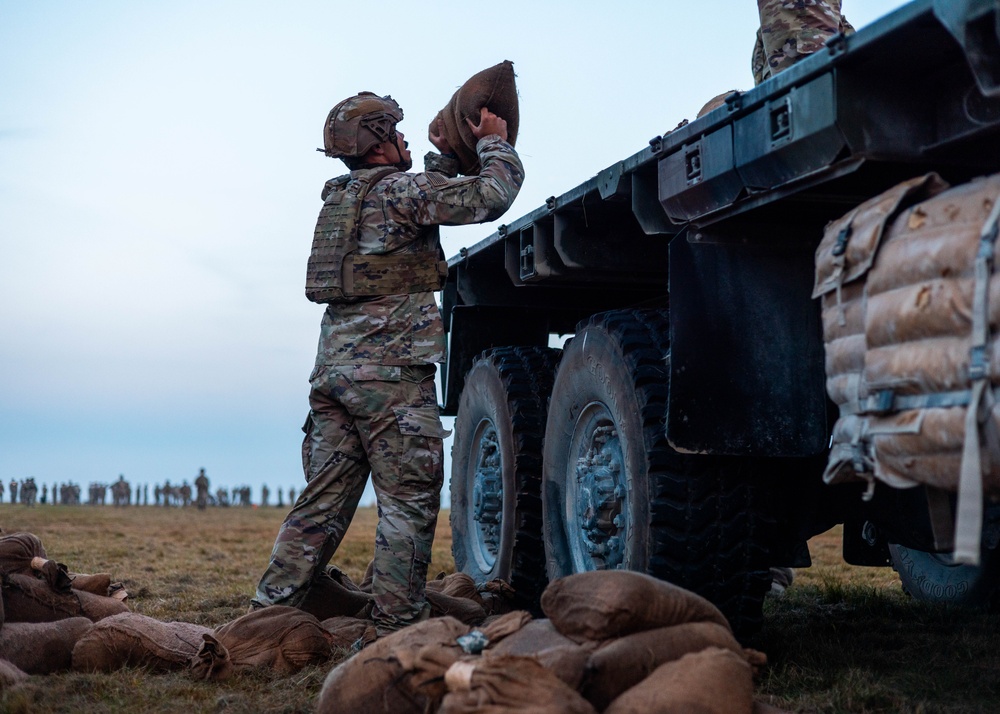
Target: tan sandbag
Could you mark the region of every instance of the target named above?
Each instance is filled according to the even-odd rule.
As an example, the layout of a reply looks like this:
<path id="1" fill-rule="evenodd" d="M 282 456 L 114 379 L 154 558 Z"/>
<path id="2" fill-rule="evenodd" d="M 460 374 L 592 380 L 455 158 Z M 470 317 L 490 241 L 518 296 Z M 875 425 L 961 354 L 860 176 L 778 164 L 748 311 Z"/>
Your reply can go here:
<path id="1" fill-rule="evenodd" d="M 406 671 L 399 657 L 412 659 L 418 653 L 424 651 L 425 659 L 450 664 L 465 655 L 455 639 L 470 632 L 468 626 L 451 617 L 441 617 L 414 624 L 390 635 L 380 638 L 368 645 L 352 658 L 332 669 L 325 679 L 316 708 L 319 714 L 339 714 L 343 712 L 364 712 L 368 714 L 422 714 L 435 711 L 443 690 L 442 674 L 425 670 L 421 672 Z"/>
<path id="2" fill-rule="evenodd" d="M 582 693 L 599 711 L 603 711 L 616 697 L 637 684 L 664 663 L 676 660 L 686 654 L 700 651 L 710 646 L 723 648 L 738 654 L 742 654 L 742 649 L 729 630 L 713 622 L 688 623 L 636 633 L 611 641 L 590 654 L 590 675 Z"/>
<path id="3" fill-rule="evenodd" d="M 502 615 L 496 616 L 488 623 L 481 624 L 478 628 L 492 645 L 503 641 L 527 627 L 532 621 L 531 614 L 526 611 L 513 611 Z"/>
<path id="4" fill-rule="evenodd" d="M 186 622 L 163 622 L 138 613 L 126 612 L 106 618 L 95 624 L 76 644 L 72 652 L 72 667 L 75 671 L 88 672 L 109 672 L 128 666 L 145 667 L 158 672 L 187 669 L 202 644 L 204 635 L 213 632 L 210 628 Z"/>
<path id="5" fill-rule="evenodd" d="M 551 582 L 544 591 L 541 600 L 542 609 L 559 632 L 577 642 L 598 642 L 645 630 L 691 622 L 714 622 L 727 629 L 731 629 L 727 620 L 717 607 L 701 596 L 672 584 L 642 573 L 617 570 L 601 570 L 574 574 Z"/>
<path id="6" fill-rule="evenodd" d="M 533 657 L 541 664 L 574 690 L 578 690 L 588 672 L 590 654 L 593 647 L 579 645 L 558 632 L 547 618 L 530 621 L 511 635 L 488 647 L 487 652 L 497 655 L 501 654 Z"/>
<path id="7" fill-rule="evenodd" d="M 468 175 L 478 174 L 481 169 L 476 147 L 478 141 L 466 122 L 466 118 L 479 125 L 482 108 L 484 106 L 507 122 L 508 142 L 513 146 L 516 141 L 519 123 L 519 108 L 513 63 L 507 60 L 474 75 L 459 88 L 429 126 L 429 132 L 438 134 L 438 126 L 458 159 L 460 173 Z"/>
<path id="8" fill-rule="evenodd" d="M 0 573 L 11 573 L 30 574 L 32 570 L 32 561 L 36 558 L 47 560 L 46 552 L 39 538 L 33 534 L 24 532 L 0 535 Z"/>
<path id="9" fill-rule="evenodd" d="M 596 714 L 596 710 L 582 697 L 533 658 L 508 655 L 490 655 L 471 661 L 460 661 L 450 667 L 444 676 L 448 691 L 439 709 L 438 714 L 478 714 L 484 712 L 494 714 Z"/>
<path id="10" fill-rule="evenodd" d="M 28 674 L 6 659 L 0 659 L 0 692 L 9 687 L 14 685 L 29 678 Z"/>
<path id="11" fill-rule="evenodd" d="M 739 90 L 732 89 L 717 95 L 704 104 L 695 117 L 700 118 L 717 108 L 725 105 L 725 98 L 733 94 L 738 94 Z"/>
<path id="12" fill-rule="evenodd" d="M 486 617 L 486 612 L 478 602 L 461 597 L 454 597 L 433 589 L 425 590 L 426 601 L 431 605 L 431 617 L 451 616 L 469 625 L 479 625 Z"/>
<path id="13" fill-rule="evenodd" d="M 751 667 L 743 657 L 727 649 L 709 647 L 697 653 L 687 654 L 677 660 L 661 665 L 642 681 L 619 696 L 604 710 L 605 714 L 672 714 L 676 712 L 690 712 L 700 714 L 753 714 L 753 687 Z"/>
<path id="14" fill-rule="evenodd" d="M 370 594 L 362 592 L 340 569 L 331 567 L 325 572 L 318 574 L 311 584 L 299 608 L 321 620 L 339 616 L 358 617 L 375 598 Z"/>
<path id="15" fill-rule="evenodd" d="M 68 573 L 71 580 L 71 586 L 75 589 L 85 591 L 102 596 L 109 596 L 112 583 L 111 575 L 107 573 L 89 574 L 84 574 Z"/>
<path id="16" fill-rule="evenodd" d="M 4 577 L 2 590 L 6 622 L 51 622 L 73 617 L 85 616 L 79 596 L 79 591 L 57 592 L 52 590 L 46 582 L 32 575 L 12 574 Z"/>
<path id="17" fill-rule="evenodd" d="M 203 641 L 191 666 L 193 676 L 198 679 L 220 681 L 229 677 L 232 673 L 257 668 L 270 668 L 281 674 L 292 674 L 309 665 L 325 662 L 331 654 L 330 636 L 315 617 L 296 608 L 284 606 L 271 606 L 251 612 L 215 630 L 214 634 L 203 634 Z"/>
<path id="18" fill-rule="evenodd" d="M 78 641 L 94 626 L 89 619 L 82 617 L 73 617 L 55 622 L 30 623 L 24 622 L 7 622 L 0 630 L 0 656 L 28 674 L 46 674 L 69 670 L 72 663 L 72 652 Z"/>
<path id="19" fill-rule="evenodd" d="M 82 614 L 95 622 L 101 621 L 102 619 L 130 611 L 124 601 L 114 596 L 102 596 L 84 590 L 74 591 L 80 603 Z"/>
<path id="20" fill-rule="evenodd" d="M 484 601 L 478 590 L 478 585 L 472 577 L 464 573 L 457 572 L 440 576 L 436 579 L 427 582 L 426 589 L 438 592 L 449 596 L 471 600 L 482 606 Z"/>
<path id="21" fill-rule="evenodd" d="M 325 619 L 320 623 L 330 636 L 330 643 L 332 647 L 348 648 L 364 635 L 367 629 L 374 626 L 371 620 L 344 616 L 339 616 Z"/>

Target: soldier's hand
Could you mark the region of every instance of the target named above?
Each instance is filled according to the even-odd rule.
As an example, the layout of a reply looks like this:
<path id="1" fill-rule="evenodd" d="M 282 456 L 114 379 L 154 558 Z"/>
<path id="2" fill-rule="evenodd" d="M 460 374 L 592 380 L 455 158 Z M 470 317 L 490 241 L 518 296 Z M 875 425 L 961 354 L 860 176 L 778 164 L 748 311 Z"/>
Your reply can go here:
<path id="1" fill-rule="evenodd" d="M 452 147 L 444 135 L 443 121 L 439 115 L 434 124 L 434 128 L 429 130 L 428 137 L 430 141 L 441 154 L 448 154 L 453 153 Z"/>
<path id="2" fill-rule="evenodd" d="M 466 121 L 475 137 L 479 139 L 492 134 L 499 135 L 505 142 L 508 138 L 506 121 L 502 118 L 491 112 L 484 105 L 481 109 L 480 121 L 478 125 L 473 124 L 471 120 L 466 117 Z"/>

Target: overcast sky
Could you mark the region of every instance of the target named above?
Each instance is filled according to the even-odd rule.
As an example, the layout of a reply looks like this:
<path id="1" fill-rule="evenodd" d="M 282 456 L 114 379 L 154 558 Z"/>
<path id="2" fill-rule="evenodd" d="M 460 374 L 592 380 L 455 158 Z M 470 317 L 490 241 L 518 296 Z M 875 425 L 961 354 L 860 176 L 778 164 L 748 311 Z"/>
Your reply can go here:
<path id="1" fill-rule="evenodd" d="M 342 164 L 317 153 L 325 116 L 334 103 L 363 89 L 394 96 L 406 112 L 401 125 L 417 163 L 429 148 L 426 125 L 468 76 L 507 58 L 515 63 L 522 113 L 517 148 L 527 169 L 524 188 L 504 222 L 513 220 L 640 149 L 725 90 L 751 88 L 750 56 L 759 17 L 751 0 L 521 2 L 276 2 L 0 0 L 0 479 L 35 477 L 39 483 L 112 481 L 122 474 L 134 484 L 191 481 L 203 466 L 215 487 L 250 485 L 256 502 L 263 482 L 274 492 L 302 486 L 300 442 L 322 308 L 302 296 L 305 267 L 324 180 L 344 172 Z M 892 0 L 845 0 L 845 14 L 859 28 L 904 3 Z M 448 256 L 493 232 L 489 225 L 443 230 Z"/>

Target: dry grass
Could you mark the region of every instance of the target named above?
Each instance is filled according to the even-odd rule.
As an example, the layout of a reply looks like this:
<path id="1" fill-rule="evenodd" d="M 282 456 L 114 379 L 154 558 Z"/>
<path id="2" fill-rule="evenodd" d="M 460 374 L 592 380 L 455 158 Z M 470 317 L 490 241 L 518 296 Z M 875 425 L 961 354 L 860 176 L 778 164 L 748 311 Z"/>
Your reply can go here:
<path id="1" fill-rule="evenodd" d="M 1000 712 L 1000 660 L 996 640 L 1000 615 L 924 605 L 905 597 L 892 570 L 850 567 L 841 562 L 839 529 L 811 541 L 814 567 L 800 571 L 785 598 L 767 601 L 765 628 L 751 645 L 768 653 L 770 665 L 758 687 L 758 697 L 791 711 L 832 713 L 947 712 Z M 6 532 L 25 530 L 38 534 L 51 557 L 79 572 L 109 572 L 128 586 L 133 610 L 164 620 L 179 620 L 217 626 L 243 614 L 265 564 L 284 511 L 276 509 L 185 509 L 40 506 L 30 510 L 5 504 L 0 505 L 0 524 Z M 35 678 L 0 695 L 0 712 L 310 712 L 330 664 L 283 678 L 267 672 L 251 673 L 220 684 L 193 681 L 184 673 L 153 675 L 134 669 L 99 675 L 66 674 Z M 375 511 L 361 509 L 334 562 L 359 580 L 372 554 Z M 441 514 L 430 573 L 453 570 L 446 513 Z"/>

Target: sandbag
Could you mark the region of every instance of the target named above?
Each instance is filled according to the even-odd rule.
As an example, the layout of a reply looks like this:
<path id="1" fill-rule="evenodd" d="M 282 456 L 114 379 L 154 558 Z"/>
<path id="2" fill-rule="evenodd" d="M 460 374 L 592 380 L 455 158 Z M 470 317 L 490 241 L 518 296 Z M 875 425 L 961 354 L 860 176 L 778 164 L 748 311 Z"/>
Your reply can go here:
<path id="1" fill-rule="evenodd" d="M 299 608 L 321 620 L 339 616 L 359 617 L 374 600 L 372 594 L 363 592 L 351 581 L 349 577 L 337 568 L 330 566 L 326 571 L 317 575 L 311 583 L 304 599 Z"/>
<path id="2" fill-rule="evenodd" d="M 374 628 L 372 621 L 366 619 L 343 616 L 339 616 L 325 619 L 320 623 L 330 636 L 331 647 L 348 648 L 364 635 L 369 628 Z"/>
<path id="3" fill-rule="evenodd" d="M 436 591 L 449 596 L 471 600 L 482 606 L 484 601 L 478 590 L 478 585 L 474 579 L 466 573 L 457 572 L 446 575 L 439 575 L 436 579 L 428 581 L 426 585 L 426 590 Z"/>
<path id="4" fill-rule="evenodd" d="M 111 575 L 107 573 L 89 574 L 83 574 L 69 573 L 72 588 L 88 592 L 102 596 L 109 596 L 112 583 Z"/>
<path id="5" fill-rule="evenodd" d="M 482 605 L 473 600 L 460 597 L 454 597 L 433 589 L 427 589 L 425 593 L 426 601 L 431 605 L 431 617 L 451 616 L 469 625 L 477 625 L 483 622 L 486 617 L 486 613 Z"/>
<path id="6" fill-rule="evenodd" d="M 500 579 L 495 579 L 478 585 L 478 591 L 485 611 L 488 617 L 504 614 L 511 611 L 515 604 L 515 591 L 510 584 Z"/>
<path id="7" fill-rule="evenodd" d="M 685 655 L 678 660 L 661 665 L 642 681 L 619 696 L 604 710 L 605 714 L 672 714 L 676 712 L 696 712 L 700 714 L 752 714 L 754 705 L 751 668 L 744 658 L 728 649 L 709 647 L 700 652 Z"/>
<path id="8" fill-rule="evenodd" d="M 470 661 L 460 661 L 450 667 L 445 674 L 445 681 L 448 691 L 441 704 L 438 714 L 478 714 L 486 711 L 492 714 L 596 714 L 596 710 L 582 697 L 533 658 L 508 655 L 490 655 Z"/>
<path id="9" fill-rule="evenodd" d="M 727 629 L 731 629 L 724 615 L 708 600 L 690 591 L 642 573 L 617 570 L 602 570 L 574 574 L 551 582 L 544 591 L 541 600 L 542 609 L 559 632 L 577 642 L 598 642 L 645 630 L 691 622 L 714 622 Z"/>
<path id="10" fill-rule="evenodd" d="M 57 592 L 52 590 L 46 582 L 34 576 L 15 573 L 4 576 L 2 589 L 5 611 L 5 619 L 9 622 L 52 622 L 73 617 L 85 616 L 77 591 Z"/>
<path id="11" fill-rule="evenodd" d="M 83 615 L 95 622 L 100 621 L 104 618 L 131 611 L 124 601 L 115 595 L 104 596 L 83 590 L 74 591 L 80 603 Z M 124 590 L 120 590 L 119 593 L 124 594 Z"/>
<path id="12" fill-rule="evenodd" d="M 106 618 L 95 624 L 76 644 L 72 652 L 72 667 L 74 671 L 89 672 L 108 672 L 128 666 L 145 667 L 158 672 L 187 669 L 202 644 L 204 635 L 212 632 L 211 628 L 184 622 L 162 622 L 139 613 L 125 612 Z"/>
<path id="13" fill-rule="evenodd" d="M 28 674 L 48 674 L 71 669 L 72 653 L 77 642 L 95 625 L 88 619 L 83 617 L 73 617 L 55 622 L 30 623 L 24 622 L 7 622 L 0 631 L 0 656 Z"/>
<path id="14" fill-rule="evenodd" d="M 664 663 L 674 661 L 686 654 L 700 651 L 710 646 L 720 647 L 738 654 L 742 654 L 742 649 L 729 630 L 713 622 L 695 622 L 640 632 L 609 642 L 592 653 L 589 660 L 590 675 L 582 693 L 598 710 L 603 711 L 616 697 L 637 684 Z"/>
<path id="15" fill-rule="evenodd" d="M 429 132 L 436 134 L 440 131 L 447 140 L 458 159 L 460 173 L 468 175 L 478 174 L 481 168 L 476 148 L 478 141 L 466 122 L 466 118 L 478 125 L 481 117 L 480 109 L 484 106 L 507 122 L 507 142 L 515 146 L 519 123 L 519 108 L 513 63 L 506 60 L 480 72 L 469 79 L 456 91 L 447 104 L 436 116 L 429 126 Z"/>
<path id="16" fill-rule="evenodd" d="M 0 573 L 13 573 L 28 574 L 32 572 L 31 563 L 34 558 L 48 559 L 46 553 L 39 538 L 31 533 L 19 532 L 0 536 Z"/>
<path id="17" fill-rule="evenodd" d="M 492 654 L 503 654 L 525 656 L 531 656 L 565 683 L 575 690 L 580 687 L 588 670 L 590 654 L 592 647 L 579 645 L 557 631 L 549 619 L 539 619 L 528 622 L 515 632 L 496 643 L 491 643 L 487 650 Z"/>
<path id="18" fill-rule="evenodd" d="M 451 617 L 440 617 L 417 623 L 372 642 L 350 659 L 331 670 L 324 681 L 317 705 L 318 714 L 338 714 L 342 712 L 364 712 L 368 714 L 421 714 L 434 711 L 445 692 L 442 677 L 447 667 L 465 654 L 455 640 L 470 631 L 468 626 Z M 415 656 L 422 652 L 421 669 L 415 669 Z M 433 669 L 431 662 L 437 663 Z"/>
<path id="19" fill-rule="evenodd" d="M 4 659 L 0 659 L 0 692 L 9 687 L 14 685 L 29 678 L 28 674 L 9 661 Z"/>
<path id="20" fill-rule="evenodd" d="M 331 637 L 314 616 L 293 607 L 272 606 L 250 612 L 202 637 L 203 641 L 191 665 L 192 675 L 198 679 L 220 681 L 228 678 L 232 673 L 257 668 L 270 668 L 281 674 L 292 674 L 309 665 L 325 662 L 331 655 Z"/>

